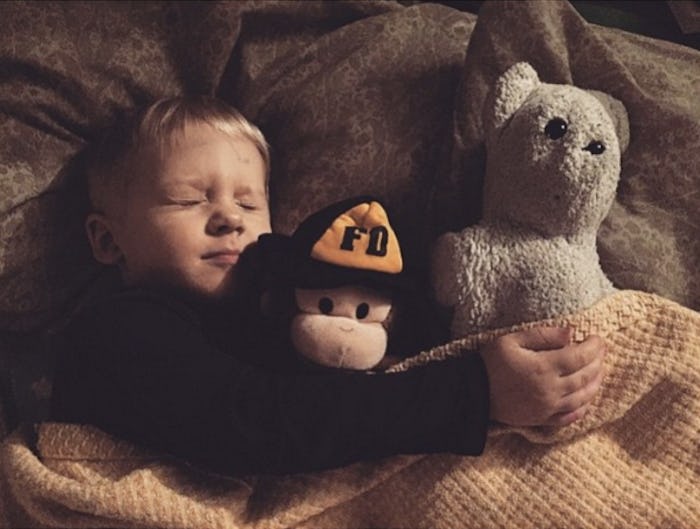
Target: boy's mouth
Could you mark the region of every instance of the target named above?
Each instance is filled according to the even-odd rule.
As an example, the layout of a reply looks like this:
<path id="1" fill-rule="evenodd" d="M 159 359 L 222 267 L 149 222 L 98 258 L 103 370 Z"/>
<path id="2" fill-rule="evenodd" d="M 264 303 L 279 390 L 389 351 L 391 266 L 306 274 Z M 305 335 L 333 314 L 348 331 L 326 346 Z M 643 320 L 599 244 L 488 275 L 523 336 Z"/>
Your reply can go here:
<path id="1" fill-rule="evenodd" d="M 223 266 L 228 266 L 236 264 L 238 260 L 240 255 L 240 251 L 236 250 L 220 250 L 218 251 L 208 252 L 203 255 L 202 259 L 216 265 Z"/>

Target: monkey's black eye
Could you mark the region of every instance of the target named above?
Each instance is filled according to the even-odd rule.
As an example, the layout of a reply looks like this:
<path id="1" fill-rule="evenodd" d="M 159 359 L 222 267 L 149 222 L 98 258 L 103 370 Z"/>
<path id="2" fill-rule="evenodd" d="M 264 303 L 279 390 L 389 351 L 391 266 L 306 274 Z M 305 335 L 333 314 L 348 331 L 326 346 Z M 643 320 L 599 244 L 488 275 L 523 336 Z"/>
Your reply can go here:
<path id="1" fill-rule="evenodd" d="M 356 309 L 356 317 L 360 320 L 366 318 L 369 313 L 369 306 L 367 303 L 363 302 L 363 303 L 359 304 Z"/>
<path id="2" fill-rule="evenodd" d="M 559 118 L 554 118 L 549 121 L 545 127 L 544 131 L 547 136 L 552 140 L 556 140 L 562 137 L 566 134 L 568 127 L 567 123 L 563 119 Z"/>
<path id="3" fill-rule="evenodd" d="M 334 305 L 332 299 L 327 297 L 323 297 L 319 300 L 318 307 L 322 314 L 329 314 L 332 312 Z"/>

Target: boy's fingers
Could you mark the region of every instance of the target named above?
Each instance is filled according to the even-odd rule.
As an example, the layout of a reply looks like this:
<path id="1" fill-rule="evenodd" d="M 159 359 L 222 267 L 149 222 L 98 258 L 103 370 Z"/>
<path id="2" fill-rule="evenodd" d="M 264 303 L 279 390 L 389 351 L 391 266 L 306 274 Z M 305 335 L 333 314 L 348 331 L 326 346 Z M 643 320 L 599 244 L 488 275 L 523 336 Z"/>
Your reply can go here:
<path id="1" fill-rule="evenodd" d="M 558 413 L 549 418 L 547 424 L 551 426 L 564 426 L 572 423 L 580 419 L 585 415 L 588 410 L 591 404 L 587 404 L 574 410 L 569 412 Z"/>
<path id="2" fill-rule="evenodd" d="M 573 412 L 589 404 L 593 399 L 599 390 L 604 376 L 604 370 L 601 369 L 594 378 L 582 388 L 566 395 L 562 398 L 557 409 L 557 414 L 564 414 Z"/>
<path id="3" fill-rule="evenodd" d="M 599 337 L 595 335 L 591 335 L 582 342 L 556 351 L 549 351 L 545 353 L 551 358 L 561 376 L 565 376 L 575 373 L 604 355 L 606 349 L 605 342 Z"/>
<path id="4" fill-rule="evenodd" d="M 599 376 L 604 369 L 602 356 L 594 357 L 594 360 L 575 372 L 568 375 L 563 376 L 559 379 L 560 387 L 563 395 L 567 395 L 575 392 L 587 386 Z"/>
<path id="5" fill-rule="evenodd" d="M 536 327 L 516 332 L 512 336 L 521 347 L 535 351 L 559 349 L 568 345 L 571 341 L 573 332 L 571 328 L 565 327 Z"/>

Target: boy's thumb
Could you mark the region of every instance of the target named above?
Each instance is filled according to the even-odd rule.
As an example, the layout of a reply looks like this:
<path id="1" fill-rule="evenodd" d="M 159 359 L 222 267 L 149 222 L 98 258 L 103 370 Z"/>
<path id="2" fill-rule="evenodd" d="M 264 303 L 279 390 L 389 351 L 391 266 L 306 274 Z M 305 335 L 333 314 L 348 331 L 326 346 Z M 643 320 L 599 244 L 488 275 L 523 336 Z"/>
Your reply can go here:
<path id="1" fill-rule="evenodd" d="M 519 345 L 525 348 L 537 351 L 540 350 L 548 350 L 559 349 L 570 344 L 573 336 L 573 330 L 569 327 L 548 327 L 540 326 L 518 332 L 516 335 Z"/>

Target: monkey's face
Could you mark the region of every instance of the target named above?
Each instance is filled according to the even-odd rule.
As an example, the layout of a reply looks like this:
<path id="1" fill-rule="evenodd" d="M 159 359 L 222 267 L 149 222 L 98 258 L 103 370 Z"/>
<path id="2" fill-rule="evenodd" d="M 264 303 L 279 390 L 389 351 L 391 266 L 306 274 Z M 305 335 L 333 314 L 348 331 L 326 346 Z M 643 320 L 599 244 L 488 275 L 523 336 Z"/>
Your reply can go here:
<path id="1" fill-rule="evenodd" d="M 293 344 L 303 356 L 323 366 L 363 370 L 376 366 L 385 355 L 387 344 L 387 334 L 385 323 L 391 310 L 391 297 L 374 290 L 357 286 L 347 286 L 331 289 L 295 289 L 295 297 L 299 312 L 291 321 L 291 336 Z"/>

